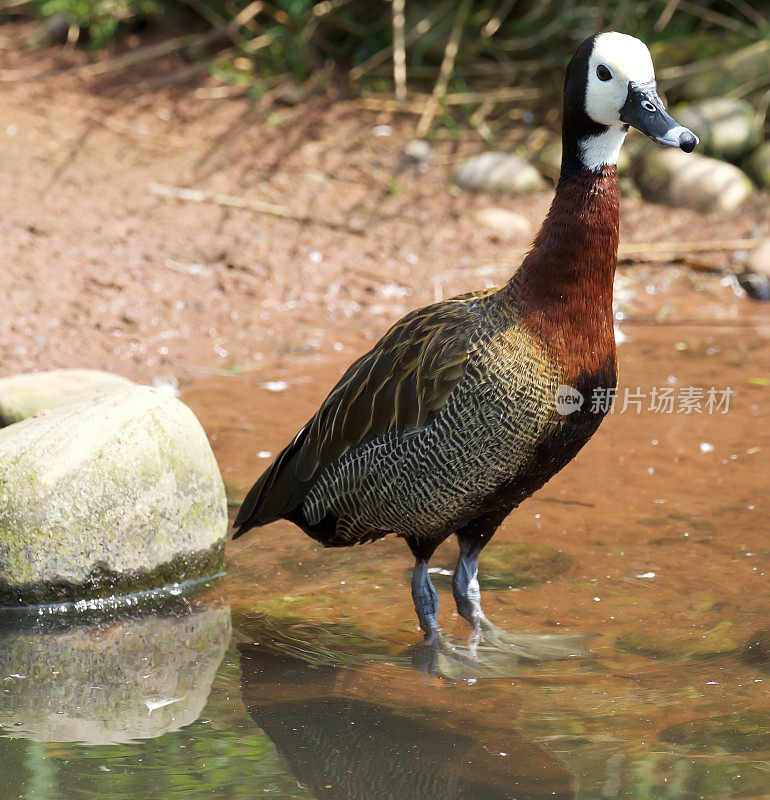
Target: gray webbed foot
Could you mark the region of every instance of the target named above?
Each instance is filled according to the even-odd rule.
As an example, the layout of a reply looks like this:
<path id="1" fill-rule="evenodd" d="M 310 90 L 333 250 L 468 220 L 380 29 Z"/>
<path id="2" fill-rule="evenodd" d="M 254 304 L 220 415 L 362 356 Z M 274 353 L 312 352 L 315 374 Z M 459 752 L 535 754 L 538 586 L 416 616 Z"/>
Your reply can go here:
<path id="1" fill-rule="evenodd" d="M 493 648 L 511 655 L 517 659 L 537 661 L 552 660 L 562 660 L 587 657 L 588 653 L 585 646 L 590 636 L 583 634 L 510 634 L 488 620 L 481 607 L 478 577 L 478 551 L 466 550 L 461 552 L 453 578 L 453 592 L 459 614 L 471 624 L 480 650 L 487 650 Z"/>
<path id="2" fill-rule="evenodd" d="M 480 645 L 493 647 L 514 654 L 518 659 L 534 661 L 565 660 L 576 658 L 585 658 L 589 656 L 586 645 L 590 638 L 590 634 L 570 634 L 564 633 L 542 634 L 511 634 L 489 621 L 486 617 L 482 617 L 478 635 Z"/>

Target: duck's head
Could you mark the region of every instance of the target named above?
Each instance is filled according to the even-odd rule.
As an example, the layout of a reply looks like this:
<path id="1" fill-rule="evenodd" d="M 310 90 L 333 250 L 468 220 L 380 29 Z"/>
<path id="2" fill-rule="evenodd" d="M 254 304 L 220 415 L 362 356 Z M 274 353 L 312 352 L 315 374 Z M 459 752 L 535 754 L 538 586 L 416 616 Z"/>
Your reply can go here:
<path id="1" fill-rule="evenodd" d="M 661 145 L 680 148 L 690 153 L 699 142 L 697 136 L 670 116 L 658 94 L 651 54 L 643 42 L 631 36 L 615 32 L 606 32 L 589 37 L 579 47 L 567 67 L 564 91 L 564 151 L 563 170 L 589 169 L 595 171 L 608 164 L 615 164 L 629 126 L 632 126 Z"/>

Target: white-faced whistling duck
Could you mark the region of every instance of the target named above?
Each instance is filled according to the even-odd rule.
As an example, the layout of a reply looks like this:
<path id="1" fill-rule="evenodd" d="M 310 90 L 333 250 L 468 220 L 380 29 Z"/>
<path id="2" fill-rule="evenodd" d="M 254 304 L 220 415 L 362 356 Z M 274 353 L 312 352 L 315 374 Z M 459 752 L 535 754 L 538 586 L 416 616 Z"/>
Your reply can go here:
<path id="1" fill-rule="evenodd" d="M 250 490 L 235 521 L 236 535 L 285 517 L 326 547 L 350 546 L 393 534 L 403 537 L 416 559 L 411 589 L 419 622 L 428 640 L 438 636 L 438 595 L 429 578 L 428 562 L 438 545 L 454 533 L 461 552 L 452 582 L 458 613 L 493 644 L 500 632 L 482 612 L 477 574 L 479 554 L 505 517 L 574 458 L 600 425 L 605 411 L 589 401 L 598 391 L 614 389 L 618 377 L 611 302 L 619 236 L 619 197 L 616 161 L 630 125 L 658 143 L 692 152 L 699 138 L 668 115 L 658 94 L 650 52 L 639 39 L 610 31 L 590 37 L 579 46 L 567 67 L 564 88 L 562 169 L 551 207 L 523 263 L 504 287 L 466 294 L 415 310 L 396 323 L 371 350 L 353 363 L 316 412 Z M 587 399 L 574 413 L 559 413 L 555 399 L 558 388 L 568 386 Z"/>

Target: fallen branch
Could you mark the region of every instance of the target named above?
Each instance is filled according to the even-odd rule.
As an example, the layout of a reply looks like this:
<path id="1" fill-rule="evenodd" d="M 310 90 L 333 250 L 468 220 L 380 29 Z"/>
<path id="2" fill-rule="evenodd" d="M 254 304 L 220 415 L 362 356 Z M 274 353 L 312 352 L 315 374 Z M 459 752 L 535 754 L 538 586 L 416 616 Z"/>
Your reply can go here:
<path id="1" fill-rule="evenodd" d="M 523 87 L 503 87 L 486 91 L 447 93 L 443 99 L 443 105 L 448 107 L 453 106 L 505 102 L 534 99 L 539 96 L 539 91 Z M 370 110 L 391 112 L 402 111 L 415 114 L 424 114 L 432 95 L 412 93 L 410 99 L 401 105 L 394 97 L 386 95 L 365 95 L 360 101 L 365 109 Z"/>
<path id="2" fill-rule="evenodd" d="M 319 219 L 295 212 L 284 206 L 254 199 L 221 193 L 209 192 L 201 190 L 169 186 L 161 184 L 151 184 L 150 189 L 151 193 L 157 196 L 190 202 L 215 204 L 220 206 L 243 209 L 255 212 L 292 220 L 305 224 L 312 224 L 363 236 L 363 232 L 350 225 Z"/>
<path id="3" fill-rule="evenodd" d="M 760 245 L 763 240 L 754 238 L 744 238 L 740 239 L 703 241 L 693 242 L 684 241 L 666 242 L 646 242 L 621 244 L 618 253 L 619 259 L 638 259 L 648 255 L 678 255 L 685 258 L 688 254 L 696 253 L 727 251 L 734 251 L 746 249 L 752 249 Z"/>
<path id="4" fill-rule="evenodd" d="M 110 117 L 105 117 L 90 113 L 87 118 L 95 123 L 100 125 L 113 132 L 127 137 L 143 144 L 149 144 L 161 147 L 173 147 L 181 149 L 190 149 L 190 142 L 186 139 L 172 135 L 152 134 L 148 133 L 142 134 L 130 124 Z"/>

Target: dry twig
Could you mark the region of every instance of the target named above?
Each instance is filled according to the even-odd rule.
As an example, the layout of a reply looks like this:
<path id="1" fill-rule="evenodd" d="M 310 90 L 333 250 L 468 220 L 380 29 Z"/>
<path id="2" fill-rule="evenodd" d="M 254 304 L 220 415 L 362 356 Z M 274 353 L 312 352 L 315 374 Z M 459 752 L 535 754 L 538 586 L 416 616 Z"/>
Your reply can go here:
<path id="1" fill-rule="evenodd" d="M 394 53 L 393 55 L 394 81 L 396 101 L 401 105 L 406 99 L 407 90 L 406 83 L 406 68 L 405 35 L 404 31 L 405 23 L 405 0 L 392 0 L 392 14 Z"/>
<path id="2" fill-rule="evenodd" d="M 440 103 L 446 92 L 449 80 L 453 70 L 461 36 L 471 5 L 471 0 L 461 0 L 445 50 L 439 75 L 430 98 L 416 128 L 416 134 L 418 138 L 422 138 L 427 134 Z"/>

